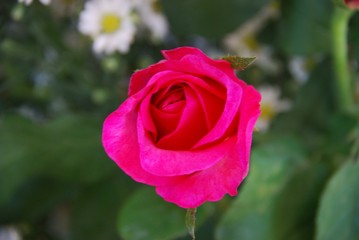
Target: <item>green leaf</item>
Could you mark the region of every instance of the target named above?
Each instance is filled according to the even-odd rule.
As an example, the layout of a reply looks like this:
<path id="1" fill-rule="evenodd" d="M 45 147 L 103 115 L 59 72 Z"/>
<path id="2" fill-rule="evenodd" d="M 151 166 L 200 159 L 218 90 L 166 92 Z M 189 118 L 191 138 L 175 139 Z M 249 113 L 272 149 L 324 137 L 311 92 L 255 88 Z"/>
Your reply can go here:
<path id="1" fill-rule="evenodd" d="M 264 6 L 270 1 L 266 0 L 228 0 L 224 1 L 210 0 L 172 0 L 170 1 L 161 1 L 164 8 L 164 11 L 170 23 L 172 32 L 177 36 L 200 35 L 213 39 L 217 39 L 221 38 L 226 34 L 236 29 L 240 25 L 252 17 Z"/>
<path id="2" fill-rule="evenodd" d="M 231 67 L 236 70 L 240 70 L 242 71 L 244 70 L 255 61 L 256 57 L 247 57 L 231 56 L 228 56 L 220 58 L 224 60 L 225 60 L 231 63 Z"/>
<path id="3" fill-rule="evenodd" d="M 149 239 L 164 240 L 168 240 L 185 235 L 187 232 L 185 220 L 186 210 L 175 205 L 164 201 L 163 199 L 156 194 L 153 188 L 147 188 L 147 187 L 139 190 L 133 195 L 128 200 L 124 206 L 120 209 L 118 221 L 118 228 L 120 236 L 127 240 L 145 240 Z M 213 210 L 210 205 L 203 205 L 198 210 L 197 215 L 196 228 L 210 215 Z"/>
<path id="4" fill-rule="evenodd" d="M 0 198 L 0 206 L 6 202 L 8 202 L 10 198 L 17 190 L 21 186 L 27 181 L 27 179 L 34 175 L 38 172 L 42 165 L 38 160 L 35 153 L 39 150 L 39 146 L 43 137 L 43 132 L 36 129 L 31 121 L 22 117 L 11 115 L 5 115 L 0 118 L 0 151 L 1 155 L 0 162 L 0 187 L 1 191 Z"/>
<path id="5" fill-rule="evenodd" d="M 280 133 L 284 131 L 287 132 L 293 132 L 293 129 L 298 136 L 304 136 L 306 137 L 305 141 L 308 143 L 312 142 L 315 144 L 321 143 L 314 134 L 308 134 L 313 131 L 318 131 L 323 127 L 323 123 L 326 123 L 333 111 L 335 95 L 333 89 L 324 86 L 328 86 L 328 83 L 334 81 L 332 72 L 330 67 L 332 63 L 327 58 L 319 64 L 315 66 L 308 80 L 299 90 L 294 98 L 293 105 L 290 112 L 278 116 L 278 118 L 272 123 L 272 129 Z"/>
<path id="6" fill-rule="evenodd" d="M 311 54 L 324 53 L 329 51 L 331 42 L 330 41 L 330 26 L 332 7 L 332 2 L 327 0 L 281 0 L 281 16 L 279 38 L 280 46 L 288 55 L 307 55 Z"/>
<path id="7" fill-rule="evenodd" d="M 359 163 L 357 158 L 357 161 L 347 161 L 342 167 L 331 179 L 324 192 L 322 197 L 317 219 L 317 231 L 316 240 L 335 240 L 339 239 L 344 240 L 350 240 L 359 239 L 359 192 Z"/>
<path id="8" fill-rule="evenodd" d="M 116 165 L 105 155 L 100 141 L 101 125 L 96 119 L 80 115 L 64 116 L 50 122 L 41 125 L 19 116 L 13 115 L 5 115 L 0 118 L 0 150 L 1 154 L 0 163 L 0 208 L 8 209 L 10 210 L 15 203 L 13 199 L 20 198 L 27 199 L 28 194 L 27 189 L 31 188 L 39 192 L 50 192 L 61 196 L 63 191 L 62 184 L 71 182 L 71 186 L 78 184 L 86 184 L 95 182 L 108 177 L 115 173 L 115 171 L 119 171 Z M 54 182 L 52 190 L 45 184 L 41 184 L 37 179 L 49 179 Z M 23 209 L 27 208 L 27 201 L 16 201 L 17 209 Z M 59 183 L 59 193 L 53 192 L 57 187 L 56 183 Z M 38 201 L 41 206 L 41 199 L 47 199 L 42 196 L 38 196 Z M 52 197 L 50 193 L 48 195 L 49 199 Z M 23 215 L 28 214 L 24 211 Z M 17 217 L 21 215 L 16 213 Z"/>
<path id="9" fill-rule="evenodd" d="M 353 56 L 358 63 L 359 61 L 359 14 L 358 12 L 352 16 L 350 23 L 349 30 L 349 43 L 351 55 L 353 55 Z"/>
<path id="10" fill-rule="evenodd" d="M 328 167 L 324 164 L 309 162 L 305 162 L 305 164 L 297 168 L 277 197 L 273 211 L 272 228 L 273 239 L 299 240 L 306 239 L 312 239 L 315 231 L 315 218 L 318 205 L 318 200 L 327 180 L 329 173 Z"/>
<path id="11" fill-rule="evenodd" d="M 120 208 L 134 187 L 133 181 L 121 174 L 115 176 L 117 177 L 106 179 L 106 180 L 87 187 L 82 189 L 76 198 L 73 205 L 71 206 L 70 219 L 70 239 L 84 239 L 89 240 L 110 239 L 117 239 L 116 222 L 118 209 Z"/>
<path id="12" fill-rule="evenodd" d="M 101 141 L 102 122 L 90 116 L 82 115 L 68 115 L 57 119 L 47 124 L 44 128 L 48 136 L 43 143 L 42 154 L 45 161 L 43 166 L 47 169 L 43 169 L 44 173 L 66 180 L 88 183 L 95 182 L 117 171 L 117 166 L 108 158 L 103 149 Z"/>
<path id="13" fill-rule="evenodd" d="M 285 138 L 263 146 L 252 151 L 251 164 L 251 170 L 237 198 L 224 215 L 220 222 L 216 231 L 216 239 L 221 240 L 231 239 L 252 240 L 258 240 L 275 239 L 272 230 L 272 224 L 274 217 L 274 210 L 281 192 L 285 187 L 295 170 L 304 163 L 303 149 L 297 142 L 292 139 Z"/>

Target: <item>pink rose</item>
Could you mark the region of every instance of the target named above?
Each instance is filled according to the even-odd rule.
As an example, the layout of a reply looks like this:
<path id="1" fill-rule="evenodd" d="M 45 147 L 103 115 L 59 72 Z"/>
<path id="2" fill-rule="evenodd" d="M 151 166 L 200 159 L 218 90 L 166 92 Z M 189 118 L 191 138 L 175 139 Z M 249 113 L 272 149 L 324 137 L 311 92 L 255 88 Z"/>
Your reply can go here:
<path id="1" fill-rule="evenodd" d="M 259 107 L 260 95 L 254 88 L 237 78 L 229 62 L 222 60 L 214 60 L 209 58 L 198 49 L 190 47 L 182 47 L 171 50 L 162 51 L 165 59 L 142 70 L 135 72 L 131 78 L 129 89 L 129 96 L 118 109 L 109 115 L 104 123 L 102 140 L 106 152 L 117 164 L 122 170 L 136 181 L 156 187 L 156 192 L 167 201 L 174 203 L 183 208 L 195 208 L 207 201 L 218 201 L 227 193 L 232 196 L 236 195 L 238 186 L 248 174 L 250 150 L 254 125 L 260 113 Z"/>

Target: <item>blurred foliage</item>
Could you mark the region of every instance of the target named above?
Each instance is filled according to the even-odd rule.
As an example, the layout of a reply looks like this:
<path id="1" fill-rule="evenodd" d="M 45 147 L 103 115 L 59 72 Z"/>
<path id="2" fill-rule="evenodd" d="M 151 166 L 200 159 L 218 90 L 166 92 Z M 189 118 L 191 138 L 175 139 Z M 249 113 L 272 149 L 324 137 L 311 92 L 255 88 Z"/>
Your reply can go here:
<path id="1" fill-rule="evenodd" d="M 126 98 L 129 78 L 133 72 L 161 59 L 160 50 L 186 45 L 198 47 L 215 58 L 242 51 L 228 46 L 225 41 L 228 35 L 254 19 L 266 8 L 271 7 L 278 13 L 261 22 L 261 27 L 245 40 L 252 49 L 270 48 L 270 64 L 275 64 L 275 70 L 269 70 L 268 65 L 258 64 L 265 57 L 259 54 L 255 63 L 237 76 L 256 86 L 266 84 L 278 86 L 282 92 L 282 96 L 292 101 L 292 109 L 275 117 L 268 132 L 255 132 L 249 177 L 240 187 L 238 196 L 234 198 L 226 197 L 218 203 L 206 203 L 198 209 L 197 239 L 285 240 L 314 239 L 358 239 L 359 193 L 358 141 L 359 137 L 358 106 L 351 112 L 338 112 L 335 108 L 335 92 L 330 51 L 330 21 L 333 8 L 331 1 L 323 0 L 233 0 L 225 1 L 203 0 L 162 0 L 162 9 L 169 22 L 171 34 L 162 42 L 154 42 L 138 37 L 127 54 L 96 55 L 91 50 L 91 41 L 77 31 L 78 15 L 84 5 L 74 0 L 72 11 L 60 11 L 57 7 L 43 5 L 35 1 L 28 7 L 13 0 L 3 0 L 0 5 L 0 231 L 3 226 L 14 225 L 25 239 L 65 239 L 82 240 L 115 239 L 138 240 L 142 239 L 179 240 L 189 239 L 185 227 L 185 211 L 159 198 L 153 190 L 131 180 L 104 153 L 101 143 L 101 129 L 104 118 Z M 358 80 L 359 44 L 359 16 L 356 12 L 349 23 L 348 45 L 352 72 Z M 290 68 L 290 63 L 295 56 L 304 59 L 308 81 L 300 81 Z"/>

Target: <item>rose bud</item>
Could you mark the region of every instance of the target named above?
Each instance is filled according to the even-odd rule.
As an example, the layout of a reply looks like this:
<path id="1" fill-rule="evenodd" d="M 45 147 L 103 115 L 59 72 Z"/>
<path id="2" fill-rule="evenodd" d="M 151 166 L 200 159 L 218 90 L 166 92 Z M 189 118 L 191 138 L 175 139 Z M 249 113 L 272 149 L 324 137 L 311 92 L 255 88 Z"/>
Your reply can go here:
<path id="1" fill-rule="evenodd" d="M 226 193 L 234 197 L 237 193 L 237 188 L 247 175 L 248 171 L 253 128 L 260 113 L 260 93 L 249 85 L 237 78 L 229 62 L 225 60 L 215 60 L 211 59 L 198 49 L 190 47 L 181 47 L 171 50 L 162 51 L 165 59 L 144 69 L 135 72 L 130 79 L 128 98 L 113 112 L 106 119 L 104 123 L 102 139 L 105 151 L 123 171 L 136 181 L 156 187 L 156 193 L 167 201 L 174 203 L 183 208 L 195 208 L 207 201 L 219 201 Z"/>

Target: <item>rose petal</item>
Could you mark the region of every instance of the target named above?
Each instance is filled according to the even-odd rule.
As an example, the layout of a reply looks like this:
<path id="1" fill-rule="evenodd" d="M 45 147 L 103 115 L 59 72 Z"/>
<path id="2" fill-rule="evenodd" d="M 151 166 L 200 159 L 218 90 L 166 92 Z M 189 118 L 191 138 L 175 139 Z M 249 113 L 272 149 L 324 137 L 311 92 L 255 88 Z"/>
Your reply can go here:
<path id="1" fill-rule="evenodd" d="M 234 70 L 229 62 L 225 60 L 215 60 L 210 58 L 199 49 L 198 48 L 190 47 L 180 47 L 175 49 L 167 50 L 163 50 L 162 53 L 164 57 L 168 60 L 181 60 L 184 56 L 193 55 L 197 56 L 206 62 L 206 63 L 219 69 L 222 71 L 233 80 L 243 86 L 245 86 L 245 83 L 237 78 Z"/>
<path id="2" fill-rule="evenodd" d="M 153 106 L 150 106 L 151 110 L 151 114 L 153 119 L 157 126 L 156 128 L 158 133 L 153 139 L 156 141 L 164 136 L 165 136 L 173 132 L 177 128 L 179 120 L 180 120 L 181 116 L 181 112 L 175 113 L 167 113 L 159 110 Z M 185 105 L 184 101 L 177 103 L 180 105 Z M 184 106 L 179 106 L 182 107 Z"/>
<path id="3" fill-rule="evenodd" d="M 179 122 L 176 129 L 171 134 L 167 135 L 160 139 L 157 143 L 157 147 L 164 149 L 179 150 L 187 150 L 191 148 L 199 139 L 203 137 L 208 130 L 206 127 L 206 121 L 204 113 L 200 103 L 194 91 L 187 86 L 183 87 L 185 93 L 186 99 L 186 103 L 184 108 Z"/>
<path id="4" fill-rule="evenodd" d="M 210 65 L 205 62 L 200 58 L 194 55 L 190 55 L 182 58 L 181 60 L 181 64 L 185 69 L 190 69 L 192 74 L 199 76 L 203 75 L 217 81 L 227 88 L 227 94 L 226 103 L 224 108 L 223 113 L 217 123 L 211 131 L 202 139 L 197 143 L 195 147 L 200 147 L 205 144 L 213 142 L 223 137 L 226 131 L 232 123 L 234 119 L 238 112 L 239 107 L 241 102 L 242 94 L 242 88 L 238 84 L 239 80 L 235 82 L 220 70 Z"/>
<path id="5" fill-rule="evenodd" d="M 212 129 L 214 127 L 222 113 L 225 105 L 225 97 L 222 97 L 226 95 L 225 90 L 224 88 L 222 93 L 220 98 L 200 86 L 189 83 L 189 84 L 195 92 L 203 110 L 205 114 L 206 121 L 207 127 L 208 129 Z M 218 85 L 217 90 L 217 91 L 221 91 L 221 87 L 223 88 L 223 86 L 220 87 Z"/>
<path id="6" fill-rule="evenodd" d="M 141 116 L 139 116 L 137 125 L 138 129 L 138 140 L 140 148 L 140 159 L 142 168 L 152 174 L 160 176 L 177 176 L 186 174 L 190 174 L 197 171 L 206 169 L 212 166 L 222 159 L 228 148 L 227 146 L 228 142 L 223 142 L 208 149 L 204 149 L 195 151 L 184 151 L 160 149 L 156 146 L 151 137 L 145 130 L 141 124 Z"/>
<path id="7" fill-rule="evenodd" d="M 177 85 L 181 86 L 186 83 L 189 86 L 195 91 L 200 104 L 202 104 L 199 111 L 205 113 L 206 125 L 208 127 L 213 127 L 214 123 L 219 119 L 219 114 L 223 111 L 226 94 L 224 86 L 217 82 L 208 78 L 200 78 L 184 73 L 172 71 L 163 71 L 153 76 L 146 87 L 147 89 L 151 89 L 141 104 L 140 111 L 143 118 L 145 129 L 152 132 L 156 138 L 158 137 L 154 122 L 155 119 L 151 116 L 150 107 L 151 98 L 156 95 L 156 101 L 165 95 L 166 92 L 172 87 Z M 172 125 L 172 123 L 166 123 L 162 121 L 160 123 L 162 129 L 166 128 L 167 129 L 171 129 L 161 124 L 168 124 Z M 198 122 L 200 120 L 195 120 L 194 123 Z M 164 131 L 168 133 L 170 132 Z"/>
<path id="8" fill-rule="evenodd" d="M 207 57 L 200 49 L 192 47 L 179 47 L 174 49 L 168 50 L 163 50 L 161 51 L 163 56 L 168 60 L 180 60 L 185 56 L 190 55 L 194 55 L 207 60 L 214 61 L 211 59 Z"/>
<path id="9" fill-rule="evenodd" d="M 260 113 L 259 106 L 260 96 L 256 90 L 250 86 L 244 89 L 243 100 L 240 109 L 241 115 L 238 128 L 238 135 L 226 141 L 226 145 L 227 151 L 223 152 L 225 154 L 220 161 L 210 168 L 202 171 L 196 172 L 178 181 L 174 185 L 162 186 L 158 186 L 155 191 L 167 201 L 172 202 L 184 208 L 195 208 L 207 201 L 218 201 L 227 193 L 232 196 L 237 195 L 237 189 L 239 185 L 248 173 L 250 149 L 252 140 L 252 135 L 254 124 Z"/>
<path id="10" fill-rule="evenodd" d="M 163 60 L 144 69 L 135 72 L 132 76 L 130 80 L 129 92 L 129 96 L 134 94 L 146 86 L 151 77 L 157 73 L 164 71 L 171 70 L 181 72 L 187 72 L 192 68 L 184 67 L 177 63 L 186 55 L 189 56 L 196 56 L 200 59 L 213 67 L 218 71 L 219 69 L 235 82 L 242 86 L 246 85 L 245 83 L 237 78 L 233 69 L 228 61 L 222 60 L 213 60 L 206 56 L 203 52 L 198 49 L 189 47 L 183 47 L 170 50 L 162 51 L 163 55 L 167 58 L 167 60 Z"/>
<path id="11" fill-rule="evenodd" d="M 143 100 L 140 106 L 140 113 L 142 116 L 144 128 L 148 131 L 152 133 L 155 137 L 156 139 L 157 135 L 157 129 L 155 125 L 154 120 L 152 117 L 151 108 L 151 95 L 147 95 Z"/>
<path id="12" fill-rule="evenodd" d="M 160 185 L 167 184 L 172 181 L 172 178 L 156 176 L 143 170 L 140 164 L 139 155 L 139 148 L 137 136 L 137 128 L 136 124 L 138 115 L 136 111 L 136 107 L 139 103 L 133 98 L 129 98 L 115 111 L 108 116 L 104 122 L 102 140 L 105 151 L 114 162 L 127 174 L 135 180 L 146 184 L 159 186 Z"/>
<path id="13" fill-rule="evenodd" d="M 128 95 L 130 96 L 136 93 L 142 89 L 146 86 L 150 78 L 154 75 L 159 73 L 163 71 L 167 71 L 172 69 L 176 69 L 176 67 L 172 64 L 165 60 L 162 60 L 155 64 L 151 65 L 148 67 L 144 69 L 136 71 L 131 77 L 129 86 Z"/>

